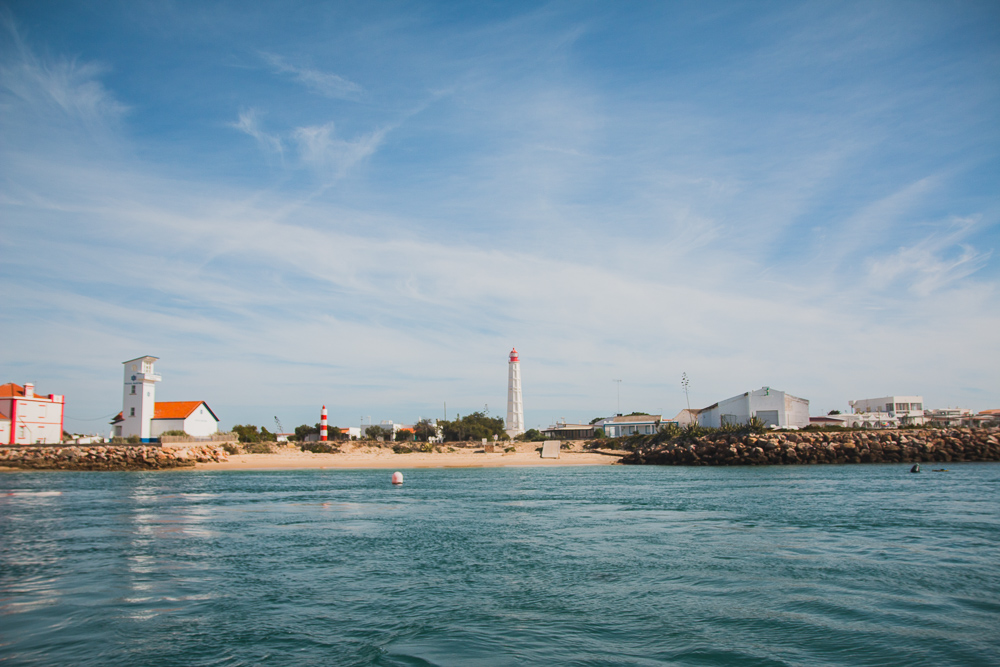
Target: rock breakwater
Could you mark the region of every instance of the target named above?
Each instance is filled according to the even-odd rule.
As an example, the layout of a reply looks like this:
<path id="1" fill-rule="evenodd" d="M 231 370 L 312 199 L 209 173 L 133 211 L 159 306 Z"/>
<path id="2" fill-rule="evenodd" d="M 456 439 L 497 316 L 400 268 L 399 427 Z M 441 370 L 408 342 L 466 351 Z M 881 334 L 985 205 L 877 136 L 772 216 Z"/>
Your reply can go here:
<path id="1" fill-rule="evenodd" d="M 683 437 L 649 447 L 642 447 L 622 458 L 621 464 L 644 465 L 777 465 L 800 464 L 897 463 L 942 463 L 966 461 L 1000 461 L 1000 428 L 978 429 L 959 428 L 912 430 L 814 432 L 804 431 L 741 435 L 718 433 L 687 439 Z"/>
<path id="2" fill-rule="evenodd" d="M 214 444 L 200 444 L 187 447 L 168 448 L 152 445 L 37 446 L 0 448 L 0 467 L 31 469 L 81 470 L 151 470 L 193 466 L 199 462 L 225 461 L 228 455 L 222 447 Z"/>

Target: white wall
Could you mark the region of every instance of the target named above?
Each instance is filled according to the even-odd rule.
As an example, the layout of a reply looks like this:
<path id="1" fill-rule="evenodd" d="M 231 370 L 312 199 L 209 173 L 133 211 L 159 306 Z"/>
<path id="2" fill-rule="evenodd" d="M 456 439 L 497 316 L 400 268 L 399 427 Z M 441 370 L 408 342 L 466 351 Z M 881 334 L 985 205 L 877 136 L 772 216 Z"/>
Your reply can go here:
<path id="1" fill-rule="evenodd" d="M 183 430 L 188 434 L 192 436 L 205 436 L 213 434 L 218 431 L 218 422 L 208 409 L 202 404 L 185 420 Z"/>
<path id="2" fill-rule="evenodd" d="M 157 438 L 165 432 L 175 430 L 184 430 L 184 419 L 155 419 L 151 421 L 150 433 L 152 438 Z"/>

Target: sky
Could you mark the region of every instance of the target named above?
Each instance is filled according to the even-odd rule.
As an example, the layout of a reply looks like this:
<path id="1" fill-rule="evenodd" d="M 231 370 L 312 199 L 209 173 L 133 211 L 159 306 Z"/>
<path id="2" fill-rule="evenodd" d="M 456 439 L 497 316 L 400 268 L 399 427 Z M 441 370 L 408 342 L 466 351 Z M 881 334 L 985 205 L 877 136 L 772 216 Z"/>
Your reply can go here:
<path id="1" fill-rule="evenodd" d="M 314 424 L 324 403 L 338 426 L 506 411 L 507 355 L 515 345 L 520 354 L 527 427 L 640 411 L 668 416 L 767 385 L 810 400 L 812 415 L 847 409 L 851 398 L 922 394 L 926 407 L 1000 408 L 1000 4 L 993 2 L 335 2 L 0 2 L 0 379 L 67 396 L 66 430 L 102 434 L 122 404 L 122 362 L 143 355 L 157 356 L 158 400 L 206 400 L 222 424 Z"/>

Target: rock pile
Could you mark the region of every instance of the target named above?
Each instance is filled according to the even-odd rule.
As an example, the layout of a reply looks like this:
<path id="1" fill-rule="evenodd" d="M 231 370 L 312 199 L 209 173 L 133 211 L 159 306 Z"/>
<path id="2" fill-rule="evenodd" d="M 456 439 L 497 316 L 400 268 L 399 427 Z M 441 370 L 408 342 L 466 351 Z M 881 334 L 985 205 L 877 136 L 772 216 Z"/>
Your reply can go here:
<path id="1" fill-rule="evenodd" d="M 956 428 L 945 429 L 821 432 L 779 432 L 762 434 L 738 435 L 719 433 L 697 437 L 690 441 L 680 438 L 648 448 L 642 448 L 624 457 L 620 463 L 639 465 L 771 465 L 794 464 L 949 462 L 968 461 L 1000 461 L 1000 428 L 978 429 Z"/>
<path id="2" fill-rule="evenodd" d="M 221 446 L 213 444 L 198 444 L 187 447 L 165 448 L 155 445 L 32 446 L 28 447 L 0 447 L 0 467 L 36 469 L 85 470 L 147 470 L 194 466 L 198 462 L 226 461 L 228 455 Z"/>

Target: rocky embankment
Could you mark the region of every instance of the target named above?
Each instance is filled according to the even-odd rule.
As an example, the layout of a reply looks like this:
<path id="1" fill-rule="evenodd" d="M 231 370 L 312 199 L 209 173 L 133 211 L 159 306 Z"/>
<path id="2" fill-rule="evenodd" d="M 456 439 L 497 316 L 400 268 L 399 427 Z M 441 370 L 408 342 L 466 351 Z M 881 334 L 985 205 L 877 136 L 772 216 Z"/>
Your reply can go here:
<path id="1" fill-rule="evenodd" d="M 93 445 L 6 447 L 0 449 L 0 467 L 32 469 L 84 470 L 151 470 L 193 466 L 199 462 L 225 461 L 228 455 L 221 446 L 213 444 L 198 444 L 187 447 L 165 448 L 155 445 Z"/>
<path id="2" fill-rule="evenodd" d="M 957 428 L 913 430 L 820 432 L 789 432 L 742 435 L 719 433 L 698 437 L 689 442 L 679 439 L 636 451 L 624 457 L 620 463 L 638 465 L 766 465 L 872 463 L 904 463 L 978 461 L 1000 461 L 1000 428 L 978 429 Z"/>

